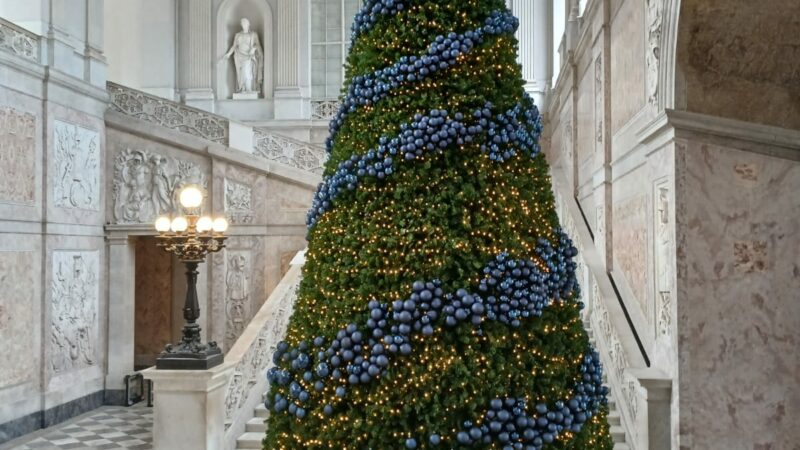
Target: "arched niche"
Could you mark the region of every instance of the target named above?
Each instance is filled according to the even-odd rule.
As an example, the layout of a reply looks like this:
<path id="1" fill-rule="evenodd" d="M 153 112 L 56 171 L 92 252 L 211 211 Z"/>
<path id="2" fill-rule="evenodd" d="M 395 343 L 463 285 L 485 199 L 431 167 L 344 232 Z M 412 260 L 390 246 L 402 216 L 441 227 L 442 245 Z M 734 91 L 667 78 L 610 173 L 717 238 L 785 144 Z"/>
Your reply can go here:
<path id="1" fill-rule="evenodd" d="M 250 22 L 251 29 L 258 34 L 264 53 L 264 69 L 261 98 L 272 98 L 274 87 L 273 71 L 274 63 L 273 51 L 274 43 L 274 25 L 272 8 L 266 0 L 224 0 L 217 10 L 215 35 L 216 47 L 216 59 L 221 58 L 232 45 L 235 34 L 241 30 L 241 18 L 247 18 Z M 233 57 L 216 65 L 216 95 L 218 99 L 230 99 L 235 91 L 236 79 Z"/>
<path id="2" fill-rule="evenodd" d="M 715 116 L 788 128 L 800 128 L 800 48 L 797 44 L 797 37 L 800 33 L 800 3 L 796 0 L 766 0 L 759 2 L 744 0 L 666 0 L 670 12 L 667 33 L 667 58 L 662 79 L 668 82 L 668 87 L 674 87 L 668 107 Z"/>

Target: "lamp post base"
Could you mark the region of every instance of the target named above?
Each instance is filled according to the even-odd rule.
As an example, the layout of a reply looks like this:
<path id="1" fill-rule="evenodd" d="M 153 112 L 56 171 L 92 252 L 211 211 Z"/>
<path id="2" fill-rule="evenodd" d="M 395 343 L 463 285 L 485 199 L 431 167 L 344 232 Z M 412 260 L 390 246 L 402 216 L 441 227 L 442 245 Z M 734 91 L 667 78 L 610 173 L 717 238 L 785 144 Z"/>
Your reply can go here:
<path id="1" fill-rule="evenodd" d="M 209 345 L 203 344 L 195 344 L 191 346 L 187 346 L 180 344 L 176 346 L 170 346 L 156 359 L 156 369 L 161 370 L 207 370 L 223 363 L 224 358 L 222 353 L 217 345 L 213 343 Z"/>

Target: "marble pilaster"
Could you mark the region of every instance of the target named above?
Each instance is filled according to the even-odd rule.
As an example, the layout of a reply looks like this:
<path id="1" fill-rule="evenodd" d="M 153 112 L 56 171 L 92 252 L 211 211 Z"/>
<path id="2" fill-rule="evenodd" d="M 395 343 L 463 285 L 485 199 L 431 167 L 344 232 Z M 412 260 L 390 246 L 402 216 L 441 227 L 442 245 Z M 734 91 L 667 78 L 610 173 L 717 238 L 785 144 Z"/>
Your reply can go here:
<path id="1" fill-rule="evenodd" d="M 135 297 L 135 243 L 125 234 L 124 236 L 113 236 L 108 238 L 109 272 L 109 322 L 108 331 L 109 348 L 106 386 L 107 390 L 117 390 L 124 389 L 124 376 L 133 372 L 134 357 Z"/>

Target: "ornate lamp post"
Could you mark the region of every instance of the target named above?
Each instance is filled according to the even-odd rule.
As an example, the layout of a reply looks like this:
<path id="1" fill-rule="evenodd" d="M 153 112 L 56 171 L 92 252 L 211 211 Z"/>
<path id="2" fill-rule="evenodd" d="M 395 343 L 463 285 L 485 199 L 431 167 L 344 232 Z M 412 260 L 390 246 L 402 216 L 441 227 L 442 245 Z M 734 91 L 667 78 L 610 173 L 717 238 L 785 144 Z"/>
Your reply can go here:
<path id="1" fill-rule="evenodd" d="M 183 336 L 180 344 L 168 344 L 155 363 L 157 369 L 187 370 L 205 370 L 223 363 L 223 355 L 216 342 L 202 343 L 200 335 L 201 328 L 196 322 L 200 314 L 200 310 L 196 288 L 198 272 L 198 265 L 204 261 L 207 254 L 217 252 L 223 249 L 226 238 L 224 234 L 228 227 L 228 222 L 223 216 L 213 219 L 207 216 L 199 217 L 199 211 L 204 195 L 202 190 L 195 186 L 187 186 L 179 194 L 180 202 L 184 209 L 185 215 L 178 215 L 173 218 L 162 216 L 156 220 L 155 227 L 158 232 L 158 246 L 168 252 L 175 254 L 186 266 L 187 288 L 185 303 L 183 310 L 186 323 L 183 329 Z"/>

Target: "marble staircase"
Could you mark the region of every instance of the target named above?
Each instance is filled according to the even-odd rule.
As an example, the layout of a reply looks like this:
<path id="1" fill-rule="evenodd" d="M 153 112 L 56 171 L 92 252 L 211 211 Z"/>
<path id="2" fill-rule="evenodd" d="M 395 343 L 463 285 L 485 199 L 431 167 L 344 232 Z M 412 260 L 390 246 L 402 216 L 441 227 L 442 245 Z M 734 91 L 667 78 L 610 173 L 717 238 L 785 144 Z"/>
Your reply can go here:
<path id="1" fill-rule="evenodd" d="M 254 410 L 254 417 L 247 421 L 245 432 L 236 440 L 236 450 L 255 449 L 262 449 L 262 441 L 268 428 L 265 422 L 269 416 L 269 412 L 263 404 L 259 404 Z"/>

